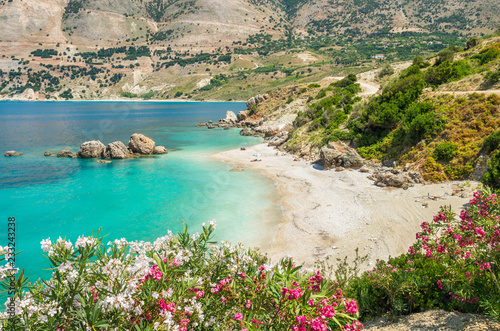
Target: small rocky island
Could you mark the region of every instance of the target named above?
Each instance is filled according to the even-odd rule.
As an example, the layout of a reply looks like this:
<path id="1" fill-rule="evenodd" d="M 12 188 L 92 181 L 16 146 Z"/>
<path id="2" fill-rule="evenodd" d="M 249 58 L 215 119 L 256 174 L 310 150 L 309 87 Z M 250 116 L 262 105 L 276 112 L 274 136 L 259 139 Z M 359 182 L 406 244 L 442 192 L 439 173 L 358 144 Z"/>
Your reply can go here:
<path id="1" fill-rule="evenodd" d="M 68 150 L 64 150 L 60 151 L 56 154 L 47 151 L 43 154 L 46 156 L 51 156 L 77 158 L 88 159 L 96 158 L 103 159 L 124 159 L 140 157 L 148 155 L 167 154 L 168 152 L 164 146 L 157 146 L 152 139 L 142 134 L 135 133 L 131 136 L 127 147 L 120 141 L 110 143 L 106 146 L 99 140 L 88 141 L 81 144 L 80 149 L 76 154 Z"/>

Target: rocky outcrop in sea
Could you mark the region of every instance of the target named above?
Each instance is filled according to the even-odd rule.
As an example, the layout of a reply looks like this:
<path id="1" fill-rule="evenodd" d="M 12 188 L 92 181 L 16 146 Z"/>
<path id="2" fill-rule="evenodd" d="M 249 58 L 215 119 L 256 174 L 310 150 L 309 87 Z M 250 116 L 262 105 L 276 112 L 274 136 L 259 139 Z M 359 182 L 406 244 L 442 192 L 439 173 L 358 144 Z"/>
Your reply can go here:
<path id="1" fill-rule="evenodd" d="M 106 146 L 99 140 L 88 141 L 81 144 L 80 149 L 76 154 L 69 150 L 62 150 L 55 154 L 47 151 L 43 154 L 46 156 L 51 156 L 76 158 L 89 159 L 97 158 L 100 159 L 127 159 L 133 157 L 139 157 L 149 155 L 159 155 L 168 153 L 167 149 L 163 146 L 156 145 L 152 139 L 142 134 L 135 133 L 131 136 L 127 147 L 123 142 L 118 141 L 110 143 Z"/>
<path id="2" fill-rule="evenodd" d="M 6 157 L 17 156 L 21 156 L 24 154 L 16 151 L 8 151 L 4 153 L 5 158 Z"/>

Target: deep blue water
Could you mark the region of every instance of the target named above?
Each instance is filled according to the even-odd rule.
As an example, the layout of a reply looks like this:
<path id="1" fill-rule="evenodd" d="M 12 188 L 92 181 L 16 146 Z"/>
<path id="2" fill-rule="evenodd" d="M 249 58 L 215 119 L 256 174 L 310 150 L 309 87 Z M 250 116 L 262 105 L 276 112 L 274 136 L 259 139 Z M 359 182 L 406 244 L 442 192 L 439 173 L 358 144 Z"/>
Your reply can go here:
<path id="1" fill-rule="evenodd" d="M 16 261 L 16 266 L 24 268 L 33 279 L 45 275 L 41 270 L 50 266 L 40 250 L 40 240 L 47 238 L 67 237 L 74 242 L 79 235 L 102 229 L 102 234 L 109 234 L 105 241 L 124 237 L 130 240 L 153 240 L 171 230 L 175 233 L 181 229 L 183 219 L 195 232 L 201 228 L 201 223 L 214 219 L 218 222 L 217 236 L 218 240 L 242 241 L 248 245 L 266 245 L 282 212 L 276 204 L 277 193 L 272 181 L 253 171 L 229 172 L 231 165 L 209 158 L 213 153 L 259 142 L 258 138 L 240 136 L 238 130 L 209 130 L 195 127 L 195 123 L 223 118 L 227 110 L 239 111 L 245 109 L 244 103 L 125 103 L 103 102 L 0 102 L 0 245 L 7 245 L 7 217 L 16 217 L 16 249 L 21 252 Z M 106 144 L 119 140 L 127 144 L 132 133 L 145 134 L 170 151 L 168 155 L 130 160 L 113 160 L 111 164 L 102 164 L 92 160 L 46 157 L 42 154 L 46 151 L 57 152 L 65 148 L 77 152 L 82 142 L 97 139 Z M 4 157 L 3 152 L 14 149 L 25 154 L 20 157 Z"/>

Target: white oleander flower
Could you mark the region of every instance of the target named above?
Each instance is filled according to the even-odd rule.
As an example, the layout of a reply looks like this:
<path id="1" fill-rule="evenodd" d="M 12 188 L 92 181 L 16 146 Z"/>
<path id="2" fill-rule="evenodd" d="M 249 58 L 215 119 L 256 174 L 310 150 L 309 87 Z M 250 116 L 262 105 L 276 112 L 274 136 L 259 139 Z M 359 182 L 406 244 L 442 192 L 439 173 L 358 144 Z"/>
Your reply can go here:
<path id="1" fill-rule="evenodd" d="M 48 251 L 52 250 L 52 243 L 49 237 L 48 239 L 41 240 L 41 247 L 44 252 L 50 252 Z"/>

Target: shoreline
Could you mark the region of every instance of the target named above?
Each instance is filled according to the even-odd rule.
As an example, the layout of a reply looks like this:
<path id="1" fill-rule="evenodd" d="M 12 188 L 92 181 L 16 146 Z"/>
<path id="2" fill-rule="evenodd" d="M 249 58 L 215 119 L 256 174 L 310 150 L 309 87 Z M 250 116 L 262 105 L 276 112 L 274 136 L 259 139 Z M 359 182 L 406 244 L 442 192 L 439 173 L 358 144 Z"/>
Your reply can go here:
<path id="1" fill-rule="evenodd" d="M 144 103 L 148 102 L 155 103 L 172 103 L 176 102 L 195 103 L 243 103 L 247 101 L 243 100 L 234 100 L 230 101 L 224 100 L 193 100 L 179 99 L 157 100 L 129 99 L 104 99 L 82 100 L 39 100 L 35 100 L 26 98 L 18 99 L 10 99 L 0 98 L 0 102 L 119 102 Z"/>
<path id="2" fill-rule="evenodd" d="M 241 166 L 258 171 L 277 182 L 277 188 L 280 196 L 279 200 L 284 210 L 281 222 L 272 237 L 272 242 L 263 249 L 274 263 L 287 256 L 293 256 L 297 262 L 309 267 L 330 257 L 330 265 L 338 258 L 348 256 L 351 260 L 355 255 L 355 249 L 359 248 L 359 256 L 369 255 L 367 262 L 361 266 L 361 270 L 371 269 L 378 259 L 384 259 L 404 253 L 415 240 L 415 233 L 419 231 L 421 222 L 431 222 L 433 216 L 437 214 L 440 206 L 451 205 L 453 211 L 458 213 L 461 207 L 468 202 L 476 186 L 474 182 L 462 192 L 467 197 L 452 196 L 453 186 L 463 182 L 451 182 L 435 184 L 418 184 L 406 190 L 393 188 L 381 188 L 376 186 L 367 178 L 369 174 L 353 170 L 338 172 L 333 170 L 325 171 L 307 161 L 294 161 L 295 157 L 262 143 L 246 148 L 245 152 L 238 149 L 217 153 L 211 157 L 220 161 Z M 252 154 L 259 154 L 260 162 L 249 162 L 257 157 Z"/>

